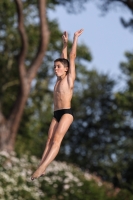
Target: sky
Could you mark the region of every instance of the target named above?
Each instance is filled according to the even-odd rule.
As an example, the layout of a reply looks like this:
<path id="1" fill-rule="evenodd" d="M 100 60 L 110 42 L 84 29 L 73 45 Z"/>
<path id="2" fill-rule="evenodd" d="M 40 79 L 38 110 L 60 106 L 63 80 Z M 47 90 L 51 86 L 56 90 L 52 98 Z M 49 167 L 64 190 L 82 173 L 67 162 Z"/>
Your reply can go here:
<path id="1" fill-rule="evenodd" d="M 131 16 L 131 14 L 128 10 L 124 9 L 110 10 L 107 14 L 103 16 L 101 11 L 97 7 L 97 6 L 91 3 L 85 5 L 85 10 L 77 14 L 72 14 L 68 13 L 64 7 L 58 7 L 54 12 L 50 11 L 48 16 L 52 19 L 57 19 L 59 23 L 59 27 L 62 32 L 67 31 L 69 34 L 69 38 L 72 39 L 74 32 L 82 28 L 85 30 L 78 40 L 79 43 L 85 43 L 89 48 L 93 58 L 92 62 L 89 65 L 90 69 L 95 68 L 100 72 L 107 73 L 115 78 L 117 78 L 121 73 L 119 66 L 120 62 L 126 60 L 124 55 L 125 51 L 133 51 L 133 32 L 129 29 L 124 28 L 120 21 L 121 16 L 128 20 Z"/>

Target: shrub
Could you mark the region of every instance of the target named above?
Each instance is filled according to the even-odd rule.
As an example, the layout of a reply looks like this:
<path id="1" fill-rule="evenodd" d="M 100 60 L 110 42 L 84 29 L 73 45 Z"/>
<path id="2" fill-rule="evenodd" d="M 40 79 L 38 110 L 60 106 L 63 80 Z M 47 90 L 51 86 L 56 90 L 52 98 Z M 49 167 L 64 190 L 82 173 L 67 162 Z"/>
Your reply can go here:
<path id="1" fill-rule="evenodd" d="M 20 158 L 16 157 L 14 152 L 11 152 L 11 154 L 7 154 L 6 152 L 0 152 L 0 199 L 3 200 L 61 200 L 104 200 L 117 200 L 117 197 L 110 197 L 107 195 L 107 191 L 110 188 L 105 187 L 101 180 L 96 181 L 94 177 L 88 173 L 84 173 L 78 168 L 72 165 L 68 165 L 64 162 L 59 162 L 53 161 L 51 165 L 47 168 L 45 176 L 35 180 L 31 182 L 31 175 L 38 165 L 39 161 L 36 157 L 24 155 L 24 156 Z M 127 200 L 125 199 L 119 198 L 122 200 Z"/>

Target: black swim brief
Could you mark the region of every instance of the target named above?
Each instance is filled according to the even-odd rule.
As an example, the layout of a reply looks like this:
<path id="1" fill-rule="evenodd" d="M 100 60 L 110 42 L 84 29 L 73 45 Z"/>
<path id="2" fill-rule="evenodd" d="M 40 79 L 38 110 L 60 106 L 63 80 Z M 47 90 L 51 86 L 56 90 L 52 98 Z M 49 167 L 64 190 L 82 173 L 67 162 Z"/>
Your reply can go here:
<path id="1" fill-rule="evenodd" d="M 63 109 L 54 111 L 54 118 L 59 122 L 61 118 L 64 114 L 71 114 L 73 117 L 73 113 L 71 108 L 69 109 Z"/>

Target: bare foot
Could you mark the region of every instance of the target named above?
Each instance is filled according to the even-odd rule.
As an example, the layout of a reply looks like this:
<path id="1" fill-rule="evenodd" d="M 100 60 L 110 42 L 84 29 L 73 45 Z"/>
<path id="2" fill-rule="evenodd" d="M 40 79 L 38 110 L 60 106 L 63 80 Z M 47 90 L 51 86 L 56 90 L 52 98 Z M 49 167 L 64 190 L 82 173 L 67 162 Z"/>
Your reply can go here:
<path id="1" fill-rule="evenodd" d="M 42 167 L 39 167 L 33 174 L 31 178 L 32 182 L 33 180 L 45 175 L 45 171 L 46 170 L 42 169 Z"/>
<path id="2" fill-rule="evenodd" d="M 45 171 L 44 171 L 41 176 L 41 177 L 45 176 Z"/>

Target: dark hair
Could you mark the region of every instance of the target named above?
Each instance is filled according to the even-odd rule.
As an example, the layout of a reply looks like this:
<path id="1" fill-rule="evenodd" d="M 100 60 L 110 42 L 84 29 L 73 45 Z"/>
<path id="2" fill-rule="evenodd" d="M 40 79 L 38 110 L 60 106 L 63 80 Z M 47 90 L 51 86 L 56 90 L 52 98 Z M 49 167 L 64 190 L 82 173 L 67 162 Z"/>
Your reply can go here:
<path id="1" fill-rule="evenodd" d="M 55 60 L 54 61 L 54 62 L 58 62 L 58 61 L 62 63 L 64 66 L 64 67 L 68 67 L 69 69 L 69 61 L 67 59 L 63 58 L 59 58 Z"/>

